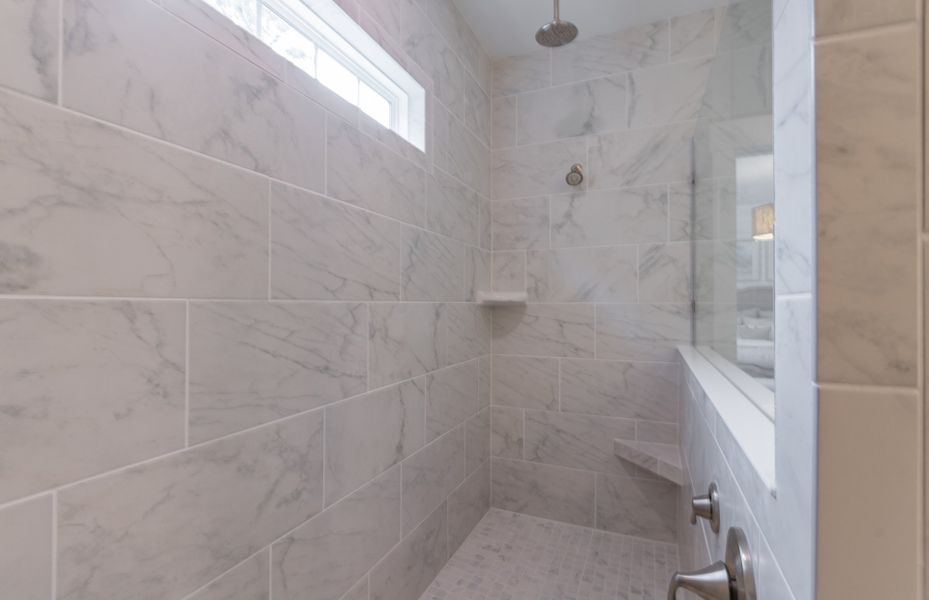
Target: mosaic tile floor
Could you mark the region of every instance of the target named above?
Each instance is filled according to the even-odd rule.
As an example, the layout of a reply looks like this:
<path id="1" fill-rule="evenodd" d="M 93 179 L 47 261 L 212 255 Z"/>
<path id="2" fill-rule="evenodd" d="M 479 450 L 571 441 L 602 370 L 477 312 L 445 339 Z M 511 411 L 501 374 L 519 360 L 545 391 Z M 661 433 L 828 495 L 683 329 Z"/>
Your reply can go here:
<path id="1" fill-rule="evenodd" d="M 676 545 L 645 540 L 537 518 L 492 508 L 477 526 L 419 600 L 660 600 L 666 598 L 668 581 L 678 562 Z"/>

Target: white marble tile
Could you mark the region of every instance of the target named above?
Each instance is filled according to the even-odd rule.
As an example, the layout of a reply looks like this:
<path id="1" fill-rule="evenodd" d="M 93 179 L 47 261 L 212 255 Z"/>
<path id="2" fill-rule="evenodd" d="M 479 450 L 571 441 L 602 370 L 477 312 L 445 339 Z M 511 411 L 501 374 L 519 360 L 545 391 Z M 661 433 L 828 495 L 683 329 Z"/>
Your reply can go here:
<path id="1" fill-rule="evenodd" d="M 492 405 L 492 390 L 493 382 L 492 369 L 492 356 L 485 356 L 478 359 L 479 367 L 479 406 L 486 407 Z"/>
<path id="2" fill-rule="evenodd" d="M 520 409 L 513 409 L 494 406 L 492 412 L 491 449 L 492 456 L 513 459 L 523 459 L 524 435 L 524 411 Z"/>
<path id="3" fill-rule="evenodd" d="M 595 473 L 535 463 L 494 458 L 492 470 L 492 506 L 506 510 L 589 527 L 594 526 Z"/>
<path id="4" fill-rule="evenodd" d="M 438 169 L 427 180 L 427 226 L 430 230 L 471 245 L 480 245 L 480 213 L 481 197 L 475 192 L 452 177 Z"/>
<path id="5" fill-rule="evenodd" d="M 318 512 L 322 506 L 323 418 L 319 411 L 208 444 L 77 485 L 58 494 L 58 591 L 63 598 L 104 600 L 131 597 L 141 600 L 181 597 L 203 585 Z"/>
<path id="6" fill-rule="evenodd" d="M 271 294 L 273 298 L 287 299 L 350 300 L 396 300 L 400 299 L 403 250 L 403 226 L 385 218 L 331 201 L 311 193 L 276 184 L 272 186 L 271 211 Z"/>
<path id="7" fill-rule="evenodd" d="M 10 599 L 21 600 L 47 600 L 52 597 L 52 589 L 54 552 L 52 543 L 53 535 L 53 501 L 51 495 L 46 495 L 0 510 L 0 578 L 3 582 L 3 594 Z"/>
<path id="8" fill-rule="evenodd" d="M 459 179 L 483 196 L 489 198 L 491 190 L 491 168 L 490 151 L 486 145 L 457 119 L 441 106 L 436 106 L 435 115 L 434 138 L 435 165 Z"/>
<path id="9" fill-rule="evenodd" d="M 467 302 L 476 302 L 478 292 L 492 290 L 492 275 L 491 271 L 492 253 L 488 250 L 479 249 L 474 247 L 466 246 L 465 250 L 464 297 Z"/>
<path id="10" fill-rule="evenodd" d="M 462 424 L 480 410 L 479 391 L 479 365 L 477 360 L 467 362 L 449 367 L 430 373 L 427 377 L 426 422 L 426 440 L 431 441 Z"/>
<path id="11" fill-rule="evenodd" d="M 95 302 L 3 300 L 0 304 L 0 332 L 5 341 L 0 352 L 0 371 L 4 392 L 0 405 L 0 501 L 18 498 L 178 449 L 184 445 L 185 309 L 183 302 Z"/>
<path id="12" fill-rule="evenodd" d="M 605 305 L 597 307 L 597 357 L 603 359 L 675 362 L 677 358 L 676 345 L 689 343 L 691 335 L 689 304 L 637 304 L 635 305 Z"/>
<path id="13" fill-rule="evenodd" d="M 210 302 L 190 304 L 189 355 L 189 433 L 191 442 L 199 442 L 317 407 L 365 392 L 367 383 L 367 307 L 361 304 L 331 304 Z"/>
<path id="14" fill-rule="evenodd" d="M 918 27 L 912 27 L 816 45 L 817 211 L 817 275 L 818 379 L 827 382 L 911 387 L 917 385 L 918 328 L 917 257 L 918 204 L 921 200 L 921 117 L 920 48 Z"/>
<path id="15" fill-rule="evenodd" d="M 353 584 L 361 577 L 391 548 L 401 540 L 401 479 L 400 468 L 396 467 L 376 478 L 357 491 L 312 519 L 272 546 L 272 583 L 274 598 L 278 600 L 300 600 L 311 597 L 317 600 L 337 600 L 353 589 Z"/>
<path id="16" fill-rule="evenodd" d="M 447 507 L 444 502 L 385 557 L 370 573 L 370 600 L 412 600 L 418 598 L 426 589 L 445 564 L 447 560 Z"/>
<path id="17" fill-rule="evenodd" d="M 421 149 L 395 131 L 385 126 L 362 111 L 358 111 L 358 125 L 361 132 L 396 154 L 428 172 L 431 168 L 432 160 L 432 145 L 424 141 L 425 149 Z M 409 113 L 408 117 L 410 121 L 408 126 L 411 130 L 421 125 L 426 137 L 432 125 L 431 103 L 427 96 L 424 102 L 424 115 L 417 115 L 414 110 Z M 351 111 L 335 109 L 329 106 L 339 100 L 342 106 L 352 106 L 335 93 L 335 97 L 331 103 L 322 105 L 337 115 L 343 112 L 351 117 Z M 350 124 L 354 125 L 354 119 L 342 117 Z M 427 90 L 428 95 L 428 86 L 424 86 Z"/>
<path id="18" fill-rule="evenodd" d="M 340 403 L 326 408 L 326 504 L 331 504 L 410 455 L 424 445 L 425 388 L 423 379 L 417 379 Z"/>
<path id="19" fill-rule="evenodd" d="M 490 458 L 490 445 L 491 409 L 487 405 L 480 412 L 465 423 L 465 451 L 466 475 L 470 475 Z"/>
<path id="20" fill-rule="evenodd" d="M 420 303 L 371 304 L 370 309 L 369 367 L 369 388 L 376 388 L 430 372 L 446 363 L 447 345 L 447 317 L 444 305 Z"/>
<path id="21" fill-rule="evenodd" d="M 62 83 L 65 106 L 310 189 L 322 190 L 325 146 L 324 110 L 250 63 L 150 3 L 136 0 L 69 0 L 64 3 L 64 49 Z"/>
<path id="22" fill-rule="evenodd" d="M 680 435 L 680 428 L 678 423 L 647 421 L 640 420 L 636 422 L 636 441 L 649 442 L 659 444 L 666 444 L 679 445 Z M 679 415 L 675 415 L 676 421 Z"/>
<path id="23" fill-rule="evenodd" d="M 492 203 L 493 227 L 493 247 L 495 251 L 500 250 L 536 248 L 549 248 L 549 197 L 508 200 L 499 200 Z"/>
<path id="24" fill-rule="evenodd" d="M 503 356 L 496 353 L 493 359 L 494 395 L 493 404 L 516 407 L 540 409 L 557 410 L 559 389 L 558 374 L 558 359 L 515 356 Z"/>
<path id="25" fill-rule="evenodd" d="M 597 246 L 636 243 L 651 243 L 667 241 L 669 203 L 667 186 L 661 185 L 620 190 L 593 191 L 581 194 L 552 196 L 551 201 L 551 242 L 553 247 Z"/>
<path id="26" fill-rule="evenodd" d="M 427 15 L 449 43 L 454 51 L 463 61 L 466 67 L 480 84 L 487 90 L 490 85 L 490 62 L 483 50 L 480 43 L 464 18 L 459 12 L 452 0 L 428 0 L 423 3 Z"/>
<path id="27" fill-rule="evenodd" d="M 569 360 L 562 360 L 561 375 L 561 409 L 568 412 L 669 422 L 677 421 L 678 416 L 678 366 L 674 364 L 622 362 L 612 361 Z"/>
<path id="28" fill-rule="evenodd" d="M 481 197 L 479 205 L 479 247 L 483 250 L 492 251 L 493 237 L 492 203 L 487 197 Z"/>
<path id="29" fill-rule="evenodd" d="M 4 25 L 4 39 L 0 53 L 0 85 L 50 101 L 58 100 L 58 75 L 59 17 L 58 4 L 52 0 L 9 0 L 0 7 L 0 20 Z"/>
<path id="30" fill-rule="evenodd" d="M 517 143 L 523 145 L 621 130 L 626 128 L 627 78 L 623 75 L 551 88 L 518 95 Z"/>
<path id="31" fill-rule="evenodd" d="M 492 322 L 492 309 L 473 304 L 451 303 L 447 305 L 448 331 L 448 364 L 453 365 L 489 354 L 491 350 Z"/>
<path id="32" fill-rule="evenodd" d="M 403 462 L 402 468 L 403 484 L 403 533 L 408 534 L 445 501 L 449 494 L 465 479 L 465 452 L 464 429 L 459 427 L 422 448 Z"/>
<path id="33" fill-rule="evenodd" d="M 521 292 L 527 290 L 526 271 L 526 263 L 527 257 L 525 251 L 502 251 L 493 253 L 492 290 L 497 291 L 508 291 Z"/>
<path id="34" fill-rule="evenodd" d="M 490 499 L 490 461 L 485 461 L 482 466 L 472 473 L 448 498 L 448 546 L 450 557 L 455 553 L 489 509 Z"/>
<path id="35" fill-rule="evenodd" d="M 677 183 L 669 186 L 669 203 L 670 211 L 669 240 L 682 242 L 694 239 L 703 241 L 716 239 L 715 186 L 713 181 L 699 181 L 693 186 L 689 183 Z M 692 204 L 695 200 L 695 215 L 691 216 Z"/>
<path id="36" fill-rule="evenodd" d="M 403 253 L 402 296 L 404 300 L 421 301 L 464 301 L 464 246 L 459 242 L 418 229 L 405 228 Z"/>
<path id="37" fill-rule="evenodd" d="M 525 456 L 527 460 L 552 465 L 610 473 L 632 477 L 635 473 L 635 466 L 619 459 L 613 454 L 613 440 L 618 438 L 633 440 L 635 436 L 635 422 L 627 419 L 527 410 L 525 414 Z"/>
<path id="38" fill-rule="evenodd" d="M 689 302 L 691 297 L 691 248 L 688 242 L 647 245 L 639 248 L 639 286 L 638 293 L 640 302 L 661 302 L 682 303 Z"/>
<path id="39" fill-rule="evenodd" d="M 637 298 L 638 255 L 636 245 L 588 248 L 565 248 L 553 250 L 529 251 L 527 257 L 527 289 L 530 302 L 635 302 Z"/>
<path id="40" fill-rule="evenodd" d="M 464 120 L 466 127 L 480 139 L 483 144 L 489 146 L 491 142 L 492 114 L 491 97 L 470 75 L 465 75 L 465 116 Z"/>
<path id="41" fill-rule="evenodd" d="M 706 56 L 713 55 L 716 49 L 716 27 L 720 9 L 715 8 L 685 15 L 672 17 L 669 24 L 670 48 L 670 61 L 677 61 Z"/>
<path id="42" fill-rule="evenodd" d="M 162 296 L 250 298 L 267 296 L 267 182 L 261 178 L 36 102 L 0 93 L 0 185 L 5 191 L 0 204 L 0 252 L 6 267 L 0 278 L 0 291 L 7 293 L 73 295 Z M 62 243 L 63 231 L 73 243 Z"/>
<path id="43" fill-rule="evenodd" d="M 517 96 L 493 97 L 492 106 L 492 149 L 513 147 L 516 143 L 517 129 L 516 113 L 518 100 Z"/>
<path id="44" fill-rule="evenodd" d="M 501 58 L 493 62 L 493 96 L 505 96 L 533 90 L 542 89 L 551 85 L 551 68 L 550 51 L 546 49 L 541 49 L 526 55 Z"/>
<path id="45" fill-rule="evenodd" d="M 587 139 L 574 139 L 493 151 L 493 186 L 496 200 L 563 193 L 573 193 L 579 190 L 566 183 L 565 177 L 574 163 L 587 164 Z M 586 189 L 586 184 L 582 184 L 581 189 Z"/>
<path id="46" fill-rule="evenodd" d="M 269 551 L 266 549 L 238 565 L 200 591 L 189 597 L 189 600 L 270 600 L 269 573 L 270 566 Z"/>
<path id="47" fill-rule="evenodd" d="M 593 305 L 549 304 L 534 304 L 523 307 L 499 307 L 495 309 L 493 333 L 494 337 L 494 352 L 502 354 L 518 354 L 560 356 L 590 358 L 594 356 L 595 337 L 594 332 L 594 309 Z"/>
<path id="48" fill-rule="evenodd" d="M 690 140 L 694 132 L 694 126 L 690 124 L 680 124 L 614 133 L 590 139 L 589 164 L 589 189 L 594 190 L 688 181 L 690 177 Z"/>
<path id="49" fill-rule="evenodd" d="M 339 118 L 330 116 L 327 122 L 327 194 L 335 198 L 411 224 L 425 225 L 425 204 L 426 192 L 425 173 L 420 167 L 387 149 Z"/>
<path id="50" fill-rule="evenodd" d="M 712 56 L 634 71 L 629 74 L 629 89 L 628 124 L 629 128 L 643 128 L 696 119 L 700 112 L 714 62 Z"/>
<path id="51" fill-rule="evenodd" d="M 773 17 L 772 13 L 773 2 L 744 1 L 729 3 L 722 12 L 718 22 L 718 52 L 735 51 L 752 46 L 771 45 Z"/>
<path id="52" fill-rule="evenodd" d="M 815 3 L 815 13 L 816 35 L 820 37 L 828 35 L 876 27 L 904 21 L 911 21 L 917 18 L 918 4 L 908 0 L 885 0 L 879 3 L 874 3 L 867 0 L 820 0 Z"/>
<path id="53" fill-rule="evenodd" d="M 340 600 L 368 600 L 369 594 L 368 577 L 364 575 Z"/>
<path id="54" fill-rule="evenodd" d="M 657 481 L 646 481 L 598 474 L 597 487 L 597 527 L 617 533 L 665 542 L 677 542 L 677 520 L 676 507 L 678 500 L 678 486 L 669 482 Z"/>
<path id="55" fill-rule="evenodd" d="M 669 53 L 669 33 L 667 20 L 622 30 L 618 32 L 579 40 L 552 51 L 552 70 L 553 84 L 587 80 L 629 71 L 644 66 L 667 63 Z"/>

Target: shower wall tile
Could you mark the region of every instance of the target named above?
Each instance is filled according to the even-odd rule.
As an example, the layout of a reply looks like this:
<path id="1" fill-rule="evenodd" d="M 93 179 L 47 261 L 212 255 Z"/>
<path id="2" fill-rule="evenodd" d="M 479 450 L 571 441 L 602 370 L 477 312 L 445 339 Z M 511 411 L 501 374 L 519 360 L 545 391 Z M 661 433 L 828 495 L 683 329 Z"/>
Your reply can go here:
<path id="1" fill-rule="evenodd" d="M 329 116 L 327 123 L 327 168 L 326 172 L 327 192 L 329 196 L 414 225 L 425 225 L 426 188 L 425 173 L 420 167 L 384 147 L 337 117 Z"/>
<path id="2" fill-rule="evenodd" d="M 714 62 L 713 56 L 634 71 L 629 74 L 629 88 L 628 127 L 633 128 L 642 128 L 696 119 L 701 109 Z"/>
<path id="3" fill-rule="evenodd" d="M 323 417 L 316 412 L 224 439 L 68 488 L 59 494 L 58 547 L 58 581 L 60 597 L 80 599 L 137 598 L 141 600 L 183 596 L 232 567 L 316 513 L 322 508 Z"/>
<path id="4" fill-rule="evenodd" d="M 594 191 L 581 194 L 552 196 L 551 201 L 551 247 L 572 247 L 664 242 L 668 240 L 668 223 L 669 203 L 667 186 L 661 185 L 619 190 Z"/>
<path id="5" fill-rule="evenodd" d="M 526 270 L 527 255 L 525 251 L 494 251 L 492 259 L 493 263 L 492 286 L 493 291 L 509 291 L 522 292 L 527 289 Z"/>
<path id="6" fill-rule="evenodd" d="M 919 3 L 911 0 L 886 0 L 878 4 L 871 3 L 866 0 L 818 0 L 815 4 L 815 13 L 816 35 L 821 36 L 877 27 L 905 21 L 911 21 L 917 18 Z"/>
<path id="7" fill-rule="evenodd" d="M 624 75 L 546 89 L 518 96 L 518 126 L 517 143 L 522 145 L 602 133 L 626 128 L 627 79 Z"/>
<path id="8" fill-rule="evenodd" d="M 493 96 L 505 96 L 533 90 L 542 89 L 551 85 L 551 51 L 547 49 L 541 49 L 526 55 L 508 57 L 497 60 L 493 63 Z"/>
<path id="9" fill-rule="evenodd" d="M 448 363 L 452 365 L 490 354 L 491 348 L 492 322 L 492 311 L 486 307 L 473 304 L 453 303 L 447 305 L 448 325 Z"/>
<path id="10" fill-rule="evenodd" d="M 7 268 L 0 278 L 0 292 L 10 294 L 221 297 L 248 298 L 267 297 L 267 182 L 259 177 L 39 103 L 0 93 L 0 160 L 5 166 L 0 183 L 5 192 L 0 204 L 0 236 L 4 241 Z M 62 244 L 62 232 L 81 243 Z"/>
<path id="11" fill-rule="evenodd" d="M 203 589 L 191 596 L 189 600 L 270 600 L 269 577 L 269 550 L 266 549 L 238 565 Z"/>
<path id="12" fill-rule="evenodd" d="M 491 167 L 488 147 L 464 126 L 462 122 L 455 118 L 446 110 L 440 106 L 436 106 L 434 138 L 435 142 L 435 166 L 465 182 L 482 196 L 489 197 L 491 190 Z"/>
<path id="13" fill-rule="evenodd" d="M 271 296 L 276 299 L 346 300 L 396 300 L 400 298 L 403 251 L 403 226 L 385 218 L 329 200 L 315 194 L 273 183 L 271 194 Z"/>
<path id="14" fill-rule="evenodd" d="M 595 473 L 536 463 L 495 458 L 493 462 L 492 475 L 492 505 L 497 508 L 590 527 L 594 526 Z"/>
<path id="15" fill-rule="evenodd" d="M 663 481 L 645 481 L 597 474 L 597 528 L 632 536 L 673 543 L 677 542 L 677 519 L 678 485 Z"/>
<path id="16" fill-rule="evenodd" d="M 433 371 L 446 363 L 447 349 L 447 314 L 445 305 L 424 303 L 385 303 L 370 305 L 369 366 L 369 388 L 374 389 L 393 383 L 406 380 Z"/>
<path id="17" fill-rule="evenodd" d="M 714 55 L 716 48 L 716 29 L 718 20 L 721 16 L 719 9 L 709 9 L 695 13 L 671 18 L 669 24 L 670 58 L 672 62 L 693 58 Z"/>
<path id="18" fill-rule="evenodd" d="M 494 352 L 504 354 L 546 355 L 550 356 L 585 357 L 593 358 L 595 342 L 594 327 L 594 309 L 592 305 L 576 304 L 531 304 L 524 307 L 499 307 L 495 309 L 494 322 Z"/>
<path id="19" fill-rule="evenodd" d="M 590 141 L 589 187 L 593 190 L 689 181 L 690 176 L 690 139 L 694 132 L 694 124 L 678 124 L 616 133 L 600 136 Z"/>
<path id="20" fill-rule="evenodd" d="M 480 216 L 481 196 L 439 169 L 427 178 L 427 227 L 432 231 L 471 245 L 480 245 Z"/>
<path id="21" fill-rule="evenodd" d="M 774 2 L 736 2 L 727 8 L 719 21 L 718 30 L 718 52 L 736 51 L 753 46 L 771 45 Z"/>
<path id="22" fill-rule="evenodd" d="M 415 301 L 464 301 L 464 246 L 459 242 L 418 229 L 407 228 L 404 232 L 403 261 L 403 299 Z"/>
<path id="23" fill-rule="evenodd" d="M 566 46 L 552 50 L 552 84 L 556 85 L 564 83 L 587 80 L 621 73 L 646 66 L 667 63 L 669 53 L 669 33 L 667 20 L 623 30 L 615 33 L 578 40 Z"/>
<path id="24" fill-rule="evenodd" d="M 525 458 L 530 461 L 573 468 L 631 476 L 635 475 L 635 468 L 632 464 L 617 459 L 613 452 L 613 440 L 617 438 L 635 440 L 635 424 L 633 420 L 529 410 L 525 412 Z"/>
<path id="25" fill-rule="evenodd" d="M 59 44 L 58 3 L 48 0 L 9 0 L 0 7 L 0 22 L 5 23 L 3 51 L 0 55 L 0 85 L 50 101 L 56 101 L 58 94 L 58 50 Z"/>
<path id="26" fill-rule="evenodd" d="M 417 379 L 337 404 L 326 408 L 326 504 L 331 504 L 410 455 L 424 445 L 425 394 L 425 380 Z"/>
<path id="27" fill-rule="evenodd" d="M 493 225 L 493 250 L 501 250 L 535 248 L 549 248 L 549 199 L 545 197 L 495 201 L 492 205 Z"/>
<path id="28" fill-rule="evenodd" d="M 476 302 L 478 292 L 492 290 L 492 275 L 491 271 L 492 255 L 491 251 L 469 246 L 465 248 L 464 297 L 467 302 Z"/>
<path id="29" fill-rule="evenodd" d="M 493 155 L 493 186 L 496 200 L 573 192 L 577 190 L 566 183 L 565 177 L 573 163 L 585 164 L 587 160 L 587 139 L 575 139 L 506 149 L 494 150 Z"/>
<path id="30" fill-rule="evenodd" d="M 369 576 L 371 595 L 370 600 L 407 600 L 419 598 L 445 564 L 448 558 L 447 527 L 447 507 L 444 502 L 430 515 L 408 536 L 398 545 L 372 570 Z"/>
<path id="31" fill-rule="evenodd" d="M 465 448 L 466 474 L 469 475 L 486 462 L 490 456 L 490 442 L 491 412 L 489 406 L 485 406 L 478 414 L 467 421 L 465 425 Z"/>
<path id="32" fill-rule="evenodd" d="M 637 298 L 638 253 L 635 245 L 589 248 L 573 248 L 528 252 L 527 263 L 527 286 L 530 302 L 635 302 Z"/>
<path id="33" fill-rule="evenodd" d="M 516 110 L 517 112 L 517 96 L 493 97 L 492 108 L 492 149 L 513 147 L 516 143 L 517 129 Z"/>
<path id="34" fill-rule="evenodd" d="M 678 445 L 680 442 L 680 427 L 678 423 L 659 422 L 651 421 L 637 421 L 636 426 L 636 440 L 638 441 Z"/>
<path id="35" fill-rule="evenodd" d="M 47 600 L 52 597 L 53 557 L 53 501 L 51 495 L 45 495 L 0 510 L 0 578 L 3 582 L 3 593 L 13 600 Z"/>
<path id="36" fill-rule="evenodd" d="M 490 61 L 484 52 L 478 39 L 458 10 L 452 0 L 432 0 L 423 3 L 426 14 L 450 44 L 452 48 L 462 59 L 466 67 L 480 85 L 486 89 L 490 90 Z"/>
<path id="37" fill-rule="evenodd" d="M 503 356 L 496 353 L 493 359 L 494 393 L 494 405 L 553 410 L 558 408 L 558 375 L 559 359 L 516 356 Z"/>
<path id="38" fill-rule="evenodd" d="M 561 368 L 561 406 L 564 411 L 577 413 L 670 422 L 676 421 L 678 417 L 678 366 L 674 364 L 619 362 L 615 361 L 563 360 Z"/>
<path id="39" fill-rule="evenodd" d="M 669 186 L 670 212 L 669 237 L 670 241 L 684 242 L 693 239 L 700 241 L 705 241 L 717 239 L 717 232 L 715 213 L 717 207 L 716 196 L 715 183 L 711 181 L 699 181 L 693 186 L 689 183 L 677 183 Z M 692 199 L 696 204 L 696 215 L 694 219 L 695 225 L 692 225 L 691 212 Z M 730 239 L 736 237 L 734 232 L 730 235 L 720 231 L 719 236 L 727 235 Z"/>
<path id="40" fill-rule="evenodd" d="M 514 459 L 523 459 L 524 433 L 524 411 L 519 409 L 513 409 L 493 406 L 492 413 L 491 452 L 494 457 Z"/>
<path id="41" fill-rule="evenodd" d="M 490 461 L 486 461 L 476 470 L 448 497 L 448 550 L 449 556 L 453 555 L 488 510 L 490 505 Z"/>
<path id="42" fill-rule="evenodd" d="M 362 393 L 367 389 L 367 308 L 362 304 L 240 303 L 192 303 L 190 307 L 189 367 L 190 371 L 189 390 L 190 440 L 195 443 L 264 423 Z"/>
<path id="43" fill-rule="evenodd" d="M 31 301 L 5 300 L 0 303 L 0 336 L 6 341 L 0 348 L 0 378 L 4 381 L 0 412 L 0 502 L 12 500 L 181 448 L 184 444 L 185 312 L 184 302 L 125 302 Z"/>
<path id="44" fill-rule="evenodd" d="M 673 362 L 677 360 L 676 346 L 690 342 L 690 310 L 688 304 L 633 304 L 629 305 L 603 305 L 597 307 L 597 357 L 603 359 L 635 360 Z"/>
<path id="45" fill-rule="evenodd" d="M 427 441 L 431 441 L 457 427 L 480 410 L 481 406 L 479 395 L 479 362 L 475 360 L 429 373 L 427 379 L 426 428 Z"/>
<path id="46" fill-rule="evenodd" d="M 492 110 L 491 99 L 488 93 L 468 74 L 465 78 L 465 125 L 484 145 L 489 146 L 491 142 Z"/>
<path id="47" fill-rule="evenodd" d="M 402 469 L 403 483 L 403 531 L 405 536 L 414 529 L 439 506 L 465 478 L 465 450 L 464 429 L 459 427 L 429 444 L 420 450 L 403 463 Z"/>
<path id="48" fill-rule="evenodd" d="M 301 526 L 272 546 L 272 582 L 274 598 L 278 600 L 300 600 L 311 597 L 317 600 L 339 600 L 380 558 L 401 540 L 401 474 L 398 466 L 374 479 L 358 490 Z"/>
<path id="49" fill-rule="evenodd" d="M 215 157 L 314 190 L 322 190 L 325 146 L 323 109 L 252 64 L 145 0 L 67 0 L 64 4 L 64 40 L 62 78 L 64 105 L 71 108 Z"/>
<path id="50" fill-rule="evenodd" d="M 340 600 L 368 600 L 369 596 L 368 576 L 363 576 Z"/>
<path id="51" fill-rule="evenodd" d="M 691 248 L 688 242 L 641 246 L 639 250 L 639 301 L 644 302 L 660 302 L 683 303 L 689 302 L 691 297 Z"/>

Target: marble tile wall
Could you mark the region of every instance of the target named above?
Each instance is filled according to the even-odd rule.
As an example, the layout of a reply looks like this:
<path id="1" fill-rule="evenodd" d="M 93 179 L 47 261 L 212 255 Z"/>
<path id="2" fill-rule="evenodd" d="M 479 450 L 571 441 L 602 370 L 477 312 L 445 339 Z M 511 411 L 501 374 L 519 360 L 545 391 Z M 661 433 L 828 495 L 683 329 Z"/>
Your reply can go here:
<path id="1" fill-rule="evenodd" d="M 690 248 L 681 232 L 681 188 L 690 178 L 689 142 L 709 78 L 719 22 L 713 9 L 580 41 L 564 47 L 494 62 L 492 115 L 493 177 L 493 288 L 502 291 L 528 291 L 528 306 L 493 310 L 494 396 L 491 416 L 494 506 L 667 542 L 676 540 L 677 487 L 613 456 L 612 439 L 676 442 L 678 434 L 678 369 L 675 346 L 690 340 Z M 563 177 L 575 161 L 585 167 L 586 182 L 573 189 Z"/>
<path id="2" fill-rule="evenodd" d="M 427 89 L 425 153 L 381 127 L 197 0 L 13 0 L 0 5 L 0 339 L 0 596 L 28 600 L 206 600 L 357 599 L 415 600 L 490 506 L 492 318 L 473 298 L 491 282 L 491 63 L 450 0 L 391 2 L 340 0 L 339 4 Z"/>

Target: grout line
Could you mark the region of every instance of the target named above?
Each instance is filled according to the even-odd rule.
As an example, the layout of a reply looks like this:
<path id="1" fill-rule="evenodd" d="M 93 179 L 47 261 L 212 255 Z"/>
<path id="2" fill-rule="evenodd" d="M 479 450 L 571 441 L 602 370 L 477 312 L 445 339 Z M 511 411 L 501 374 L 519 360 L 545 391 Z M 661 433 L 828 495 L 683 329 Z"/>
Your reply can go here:
<path id="1" fill-rule="evenodd" d="M 59 0 L 58 29 L 58 33 L 59 37 L 57 63 L 58 68 L 57 77 L 57 106 L 64 107 L 63 86 L 64 58 L 65 31 L 64 22 L 64 0 Z"/>
<path id="2" fill-rule="evenodd" d="M 267 230 L 268 234 L 267 245 L 267 287 L 268 291 L 267 296 L 268 301 L 272 301 L 272 278 L 273 266 L 272 262 L 273 252 L 273 220 L 272 215 L 273 193 L 273 182 L 269 177 L 268 182 L 267 209 Z M 329 154 L 327 150 L 324 154 Z"/>
<path id="3" fill-rule="evenodd" d="M 51 586 L 51 600 L 55 600 L 58 596 L 58 535 L 59 519 L 58 496 L 58 492 L 53 490 L 51 500 L 52 507 L 51 524 Z"/>
<path id="4" fill-rule="evenodd" d="M 267 548 L 268 550 L 268 600 L 273 600 L 273 549 L 270 544 Z"/>
<path id="5" fill-rule="evenodd" d="M 190 307 L 190 301 L 185 301 L 185 386 L 184 391 L 185 399 L 184 422 L 184 447 L 189 449 L 190 445 L 190 359 L 191 354 L 190 349 L 190 332 L 191 328 Z"/>

